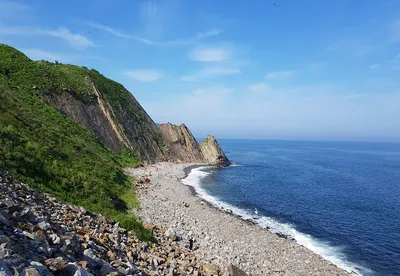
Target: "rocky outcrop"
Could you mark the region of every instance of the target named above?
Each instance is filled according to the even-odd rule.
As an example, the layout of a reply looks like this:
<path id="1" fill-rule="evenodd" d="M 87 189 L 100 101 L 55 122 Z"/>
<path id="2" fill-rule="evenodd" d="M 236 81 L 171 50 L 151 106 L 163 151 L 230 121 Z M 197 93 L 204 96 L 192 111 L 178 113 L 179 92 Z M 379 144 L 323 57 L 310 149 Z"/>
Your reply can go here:
<path id="1" fill-rule="evenodd" d="M 206 162 L 213 165 L 222 166 L 229 166 L 230 162 L 223 152 L 214 136 L 210 135 L 208 137 L 199 144 L 200 149 L 204 158 Z"/>
<path id="2" fill-rule="evenodd" d="M 198 144 L 191 132 L 186 125 L 182 124 L 179 126 L 169 123 L 165 124 L 159 124 L 159 129 L 163 138 L 164 144 L 164 154 L 169 161 L 182 162 L 204 162 L 204 158 L 201 152 Z"/>
<path id="3" fill-rule="evenodd" d="M 159 129 L 163 138 L 164 144 L 164 155 L 168 161 L 181 162 L 190 162 L 207 163 L 211 165 L 224 166 L 230 165 L 229 161 L 213 136 L 209 135 L 206 139 L 199 144 L 194 137 L 186 125 L 182 124 L 179 126 L 168 123 L 159 125 Z"/>
<path id="4" fill-rule="evenodd" d="M 80 124 L 91 132 L 103 143 L 113 151 L 119 153 L 121 152 L 121 144 L 135 151 L 144 164 L 151 163 L 165 159 L 160 148 L 162 139 L 155 124 L 149 116 L 132 95 L 128 91 L 123 95 L 129 103 L 129 106 L 134 106 L 135 110 L 119 105 L 111 105 L 103 96 L 101 91 L 92 83 L 88 80 L 90 86 L 92 86 L 93 94 L 90 101 L 83 101 L 76 97 L 74 91 L 68 90 L 63 93 L 41 93 L 39 94 L 47 104 L 54 106 L 57 110 L 71 118 L 75 122 Z"/>

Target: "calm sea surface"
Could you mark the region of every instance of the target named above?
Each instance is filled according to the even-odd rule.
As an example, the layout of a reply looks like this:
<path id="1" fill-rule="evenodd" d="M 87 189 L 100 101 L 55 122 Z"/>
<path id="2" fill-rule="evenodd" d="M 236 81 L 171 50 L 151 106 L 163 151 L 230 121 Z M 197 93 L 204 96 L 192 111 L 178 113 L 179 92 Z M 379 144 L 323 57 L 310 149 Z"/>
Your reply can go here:
<path id="1" fill-rule="evenodd" d="M 308 248 L 346 269 L 357 271 L 365 275 L 400 275 L 400 144 L 380 143 L 256 140 L 218 140 L 230 160 L 237 164 L 224 169 L 206 168 L 196 169 L 190 174 L 185 183 L 195 187 L 200 196 L 222 208 L 229 209 L 246 219 L 250 218 L 263 227 L 268 227 L 273 231 L 289 235 Z"/>

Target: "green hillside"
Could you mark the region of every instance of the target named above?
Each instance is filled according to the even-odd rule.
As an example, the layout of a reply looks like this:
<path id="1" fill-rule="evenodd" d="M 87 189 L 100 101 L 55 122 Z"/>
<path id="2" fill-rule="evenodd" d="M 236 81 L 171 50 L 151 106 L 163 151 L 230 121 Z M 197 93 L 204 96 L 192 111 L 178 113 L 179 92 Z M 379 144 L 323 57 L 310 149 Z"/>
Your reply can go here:
<path id="1" fill-rule="evenodd" d="M 121 155 L 114 153 L 100 142 L 87 130 L 42 101 L 37 93 L 62 93 L 67 90 L 77 91 L 75 96 L 84 101 L 89 100 L 93 95 L 85 77 L 90 74 L 104 82 L 103 86 L 115 86 L 115 83 L 104 78 L 96 71 L 70 65 L 64 65 L 40 61 L 36 62 L 32 61 L 20 52 L 6 45 L 0 45 L 0 171 L 7 171 L 32 186 L 73 204 L 81 205 L 94 212 L 101 213 L 113 219 L 120 221 L 122 226 L 136 231 L 141 239 L 154 240 L 153 236 L 143 228 L 138 220 L 128 212 L 129 208 L 138 206 L 131 180 L 123 173 L 122 166 L 136 166 L 142 163 L 135 157 L 134 153 L 123 147 Z M 110 96 L 110 100 L 118 101 L 117 96 Z"/>

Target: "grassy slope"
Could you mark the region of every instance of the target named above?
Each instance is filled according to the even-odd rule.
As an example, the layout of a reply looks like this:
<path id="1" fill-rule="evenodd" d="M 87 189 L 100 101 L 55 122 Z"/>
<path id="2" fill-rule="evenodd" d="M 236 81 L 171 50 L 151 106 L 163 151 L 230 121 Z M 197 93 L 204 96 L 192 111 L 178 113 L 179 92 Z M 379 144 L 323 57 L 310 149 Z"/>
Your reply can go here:
<path id="1" fill-rule="evenodd" d="M 5 45 L 0 46 L 0 170 L 7 170 L 31 185 L 43 191 L 51 193 L 61 199 L 71 203 L 84 206 L 92 211 L 103 214 L 120 222 L 123 227 L 136 231 L 140 238 L 147 240 L 154 240 L 153 236 L 143 228 L 136 218 L 127 211 L 132 207 L 138 207 L 132 183 L 122 170 L 123 165 L 137 165 L 141 163 L 126 148 L 121 155 L 115 154 L 101 143 L 88 131 L 46 104 L 36 95 L 37 91 L 48 93 L 61 93 L 68 89 L 78 92 L 76 96 L 83 100 L 90 99 L 92 92 L 86 84 L 84 76 L 89 70 L 71 65 L 60 65 L 44 62 L 33 62 L 17 50 Z"/>

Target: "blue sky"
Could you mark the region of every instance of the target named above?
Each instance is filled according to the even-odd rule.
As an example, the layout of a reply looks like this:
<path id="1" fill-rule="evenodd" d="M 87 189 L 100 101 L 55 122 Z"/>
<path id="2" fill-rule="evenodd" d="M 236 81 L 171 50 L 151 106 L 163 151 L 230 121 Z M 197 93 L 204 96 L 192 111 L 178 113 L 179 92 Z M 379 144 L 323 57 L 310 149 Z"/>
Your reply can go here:
<path id="1" fill-rule="evenodd" d="M 236 0 L 232 1 L 212 0 L 152 0 L 118 1 L 114 0 L 56 1 L 52 0 L 30 1 L 0 1 L 0 42 L 11 45 L 24 52 L 33 59 L 55 60 L 95 68 L 108 77 L 122 83 L 139 101 L 156 122 L 186 123 L 197 137 L 211 133 L 221 138 L 262 138 L 348 140 L 381 140 L 400 141 L 400 1 L 352 0 L 271 0 Z"/>

